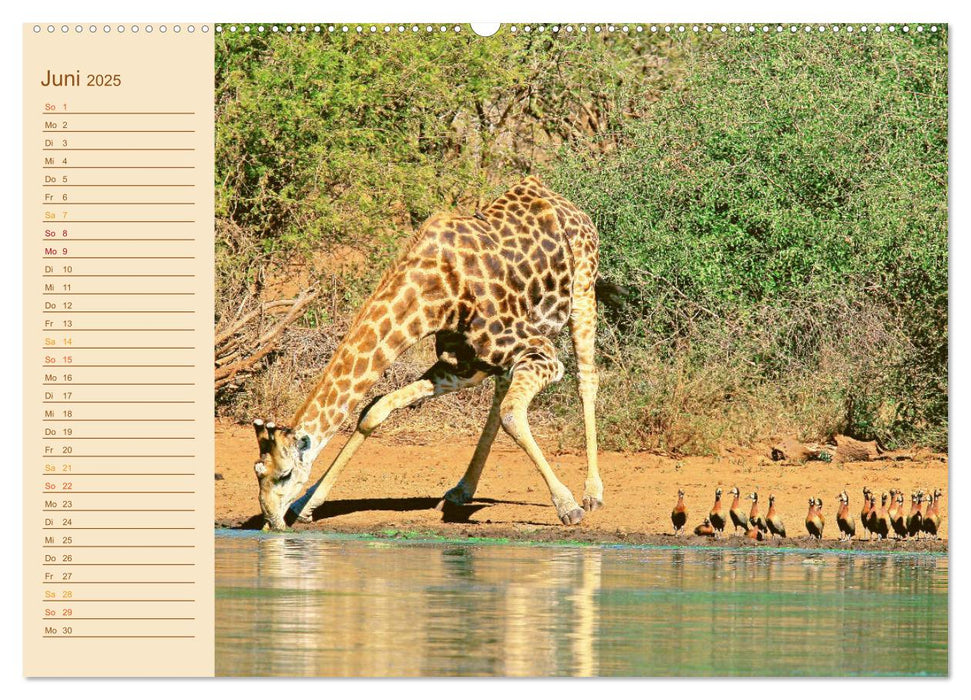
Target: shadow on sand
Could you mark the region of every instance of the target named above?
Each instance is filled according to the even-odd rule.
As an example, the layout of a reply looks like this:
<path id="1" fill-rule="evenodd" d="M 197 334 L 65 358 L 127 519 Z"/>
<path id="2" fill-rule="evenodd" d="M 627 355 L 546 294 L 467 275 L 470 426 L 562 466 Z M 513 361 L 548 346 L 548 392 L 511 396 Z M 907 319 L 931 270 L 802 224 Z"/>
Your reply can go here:
<path id="1" fill-rule="evenodd" d="M 528 506 L 535 506 L 540 504 L 483 498 L 464 505 L 458 505 L 446 502 L 440 498 L 424 497 L 408 497 L 406 498 L 377 498 L 336 500 L 325 502 L 313 511 L 313 522 L 334 517 L 358 512 L 371 511 L 404 512 L 426 510 L 437 510 L 442 512 L 442 522 L 455 523 L 471 522 L 470 517 L 478 511 L 495 504 L 506 504 Z M 261 529 L 265 522 L 262 514 L 257 514 L 242 522 L 233 529 Z M 291 527 L 296 521 L 296 515 L 290 510 L 286 516 L 286 524 Z"/>

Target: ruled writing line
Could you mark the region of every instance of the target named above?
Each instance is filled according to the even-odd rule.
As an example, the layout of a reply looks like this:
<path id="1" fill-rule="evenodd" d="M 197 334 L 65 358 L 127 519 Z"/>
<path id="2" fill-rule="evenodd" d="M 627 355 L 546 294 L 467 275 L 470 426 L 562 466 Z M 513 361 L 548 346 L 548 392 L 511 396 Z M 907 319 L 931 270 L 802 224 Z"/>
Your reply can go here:
<path id="1" fill-rule="evenodd" d="M 195 241 L 195 238 L 177 237 L 151 238 L 83 238 L 69 237 L 59 239 L 41 238 L 40 240 L 46 243 L 69 242 L 152 242 L 175 241 L 184 242 Z"/>
<path id="2" fill-rule="evenodd" d="M 150 151 L 173 152 L 193 152 L 197 149 L 190 147 L 63 147 L 57 148 L 49 147 L 41 149 L 42 151 L 49 152 L 90 151 L 110 151 L 131 152 Z"/>
<path id="3" fill-rule="evenodd" d="M 70 489 L 71 490 L 44 490 L 40 493 L 49 494 L 62 494 L 66 495 L 81 494 L 194 494 L 197 492 L 193 490 L 167 491 L 161 490 L 130 491 L 126 490 L 96 491 L 83 491 Z"/>
<path id="4" fill-rule="evenodd" d="M 73 369 L 77 367 L 80 367 L 84 369 L 89 369 L 93 367 L 110 367 L 114 368 L 125 367 L 149 367 L 153 368 L 166 367 L 195 367 L 195 365 L 114 365 L 78 365 L 71 363 L 73 364 L 61 365 L 53 364 L 41 365 L 41 367 L 57 367 L 65 369 Z"/>
<path id="5" fill-rule="evenodd" d="M 195 617 L 78 617 L 73 615 L 66 617 L 44 617 L 43 620 L 63 620 L 67 621 L 80 620 L 102 620 L 123 621 L 127 620 L 150 621 L 175 620 L 176 621 L 188 621 L 195 620 Z"/>
<path id="6" fill-rule="evenodd" d="M 41 223 L 51 225 L 65 223 L 93 223 L 104 224 L 117 223 L 130 224 L 135 223 L 139 224 L 160 223 L 194 224 L 196 220 L 77 220 L 64 219 L 57 221 L 45 220 L 41 220 Z"/>
<path id="7" fill-rule="evenodd" d="M 100 563 L 89 563 L 67 562 L 65 563 L 46 563 L 42 566 L 51 567 L 67 567 L 72 568 L 76 566 L 167 566 L 195 566 L 195 563 L 185 563 L 181 562 L 175 563 L 164 563 L 152 562 L 148 563 L 136 562 Z"/>
<path id="8" fill-rule="evenodd" d="M 43 638 L 50 639 L 110 639 L 114 638 L 133 639 L 139 639 L 143 638 L 150 639 L 163 639 L 167 638 L 178 639 L 194 639 L 196 635 L 76 635 L 72 634 L 63 636 L 59 635 L 44 635 Z"/>
<path id="9" fill-rule="evenodd" d="M 41 385 L 46 386 L 63 386 L 67 387 L 82 386 L 195 386 L 196 382 L 157 382 L 153 383 L 131 382 L 81 382 L 65 381 L 63 382 L 46 382 Z"/>
<path id="10" fill-rule="evenodd" d="M 52 129 L 50 130 L 42 130 L 42 133 L 107 133 L 111 134 L 116 133 L 196 133 L 195 129 L 177 130 L 94 130 L 72 129 Z"/>
<path id="11" fill-rule="evenodd" d="M 135 165 L 133 166 L 43 166 L 43 169 L 53 169 L 57 170 L 68 169 L 156 169 L 160 170 L 165 169 L 195 169 L 195 166 L 177 166 L 155 165 L 151 166 L 141 165 Z"/>
<path id="12" fill-rule="evenodd" d="M 195 111 L 58 111 L 43 111 L 42 114 L 47 115 L 163 115 L 180 116 L 195 115 Z"/>
<path id="13" fill-rule="evenodd" d="M 194 603 L 196 599 L 76 599 L 70 598 L 64 599 L 52 598 L 50 599 L 45 599 L 41 602 L 83 602 L 87 603 L 94 602 L 135 602 L 139 603 L 152 602 L 183 603 Z"/>
<path id="14" fill-rule="evenodd" d="M 102 206 L 154 206 L 169 205 L 194 206 L 196 202 L 79 202 L 75 201 L 65 202 L 48 202 L 40 202 L 40 206 L 50 206 L 57 205 L 65 207 L 93 205 Z"/>
<path id="15" fill-rule="evenodd" d="M 43 404 L 70 404 L 74 403 L 83 404 L 194 404 L 195 400 L 102 400 L 86 401 L 76 400 L 62 401 L 44 400 Z"/>

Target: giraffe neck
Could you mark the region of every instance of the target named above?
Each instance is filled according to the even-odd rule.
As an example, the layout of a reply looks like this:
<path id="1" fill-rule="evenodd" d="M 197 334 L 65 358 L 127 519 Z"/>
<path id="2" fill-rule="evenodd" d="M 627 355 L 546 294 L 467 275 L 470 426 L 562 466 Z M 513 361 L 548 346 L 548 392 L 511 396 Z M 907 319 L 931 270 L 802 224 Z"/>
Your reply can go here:
<path id="1" fill-rule="evenodd" d="M 291 422 L 297 441 L 309 437 L 309 445 L 302 453 L 301 459 L 308 468 L 370 389 L 398 356 L 422 338 L 438 329 L 426 310 L 422 308 L 415 289 L 402 283 L 404 277 L 393 275 L 385 279 L 354 320 L 348 332 L 335 351 L 317 384 Z"/>

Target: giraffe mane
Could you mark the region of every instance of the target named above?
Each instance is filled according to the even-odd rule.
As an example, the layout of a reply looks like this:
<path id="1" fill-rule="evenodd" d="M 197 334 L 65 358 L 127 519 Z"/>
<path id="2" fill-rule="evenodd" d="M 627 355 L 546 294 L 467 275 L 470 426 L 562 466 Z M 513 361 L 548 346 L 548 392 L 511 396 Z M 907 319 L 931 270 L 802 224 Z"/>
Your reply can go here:
<path id="1" fill-rule="evenodd" d="M 436 213 L 430 217 L 415 231 L 408 237 L 392 263 L 387 266 L 378 282 L 367 299 L 360 307 L 348 326 L 348 331 L 352 330 L 371 307 L 374 299 L 384 292 L 388 284 L 399 271 L 403 262 L 416 247 L 431 224 L 435 223 L 450 215 L 443 213 Z"/>

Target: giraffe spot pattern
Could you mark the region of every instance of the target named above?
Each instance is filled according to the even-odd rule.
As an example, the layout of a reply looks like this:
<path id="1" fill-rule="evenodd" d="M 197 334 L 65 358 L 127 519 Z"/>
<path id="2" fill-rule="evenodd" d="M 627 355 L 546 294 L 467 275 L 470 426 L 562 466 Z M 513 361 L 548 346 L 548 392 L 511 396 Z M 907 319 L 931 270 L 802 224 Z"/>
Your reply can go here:
<path id="1" fill-rule="evenodd" d="M 590 294 L 597 275 L 598 235 L 590 218 L 567 200 L 546 187 L 531 175 L 472 216 L 439 214 L 427 219 L 392 268 L 386 273 L 327 368 L 313 400 L 309 399 L 295 420 L 307 426 L 329 406 L 355 406 L 374 380 L 406 349 L 427 335 L 436 335 L 436 349 L 452 372 L 504 374 L 525 357 L 544 356 L 544 376 L 561 366 L 550 342 L 572 318 L 576 294 Z M 338 412 L 327 411 L 328 423 Z"/>

